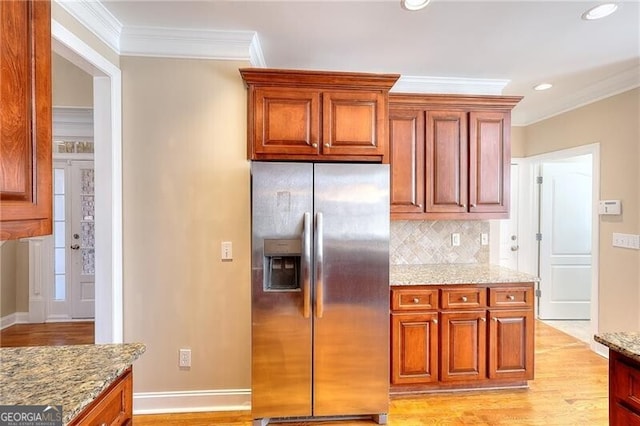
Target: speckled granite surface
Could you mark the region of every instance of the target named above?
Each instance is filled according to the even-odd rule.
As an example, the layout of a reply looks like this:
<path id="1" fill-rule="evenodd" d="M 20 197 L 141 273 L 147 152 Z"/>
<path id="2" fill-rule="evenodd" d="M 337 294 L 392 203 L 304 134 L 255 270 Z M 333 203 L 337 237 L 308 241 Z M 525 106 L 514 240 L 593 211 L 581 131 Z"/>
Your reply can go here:
<path id="1" fill-rule="evenodd" d="M 0 348 L 0 405 L 63 405 L 63 423 L 67 424 L 90 403 L 134 362 L 146 349 L 142 343 L 124 344 L 56 346 Z"/>
<path id="2" fill-rule="evenodd" d="M 432 285 L 455 284 L 480 284 L 501 283 L 532 282 L 540 280 L 535 276 L 494 265 L 486 264 L 436 264 L 432 265 L 390 265 L 390 285 Z"/>
<path id="3" fill-rule="evenodd" d="M 602 333 L 594 336 L 594 340 L 606 346 L 611 350 L 618 352 L 636 361 L 640 362 L 640 332 L 612 332 L 608 333 Z"/>

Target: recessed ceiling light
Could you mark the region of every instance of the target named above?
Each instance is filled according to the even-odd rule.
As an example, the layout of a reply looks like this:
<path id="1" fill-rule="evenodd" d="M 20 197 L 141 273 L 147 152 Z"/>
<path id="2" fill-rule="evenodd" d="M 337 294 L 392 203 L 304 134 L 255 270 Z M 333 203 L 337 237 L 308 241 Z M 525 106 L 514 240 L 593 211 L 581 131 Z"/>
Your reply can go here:
<path id="1" fill-rule="evenodd" d="M 616 3 L 606 3 L 599 5 L 592 8 L 582 14 L 582 19 L 587 20 L 595 20 L 603 18 L 609 16 L 617 10 L 618 6 Z"/>
<path id="2" fill-rule="evenodd" d="M 405 9 L 411 11 L 415 11 L 420 10 L 424 8 L 429 4 L 430 0 L 401 0 L 401 6 Z"/>
<path id="3" fill-rule="evenodd" d="M 550 89 L 553 85 L 550 83 L 543 83 L 536 85 L 534 88 L 534 90 L 538 91 L 542 91 Z"/>

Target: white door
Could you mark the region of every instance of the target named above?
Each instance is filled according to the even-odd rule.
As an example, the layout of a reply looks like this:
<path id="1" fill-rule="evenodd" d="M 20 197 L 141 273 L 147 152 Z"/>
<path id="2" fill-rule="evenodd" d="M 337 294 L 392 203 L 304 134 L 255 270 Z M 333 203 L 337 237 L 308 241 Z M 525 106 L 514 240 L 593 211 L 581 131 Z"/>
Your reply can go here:
<path id="1" fill-rule="evenodd" d="M 506 267 L 515 270 L 519 270 L 519 240 L 518 227 L 519 187 L 520 183 L 519 178 L 519 164 L 511 164 L 510 214 L 509 219 L 500 220 L 500 266 Z"/>
<path id="2" fill-rule="evenodd" d="M 70 172 L 70 195 L 71 199 L 69 251 L 70 263 L 70 287 L 71 303 L 70 310 L 71 317 L 75 319 L 86 318 L 94 318 L 95 306 L 95 207 L 94 180 L 94 169 L 92 161 L 71 161 Z"/>
<path id="3" fill-rule="evenodd" d="M 540 274 L 539 317 L 543 319 L 590 319 L 591 272 L 592 222 L 592 156 L 589 154 L 565 160 L 541 163 L 540 169 L 542 180 L 540 187 Z"/>

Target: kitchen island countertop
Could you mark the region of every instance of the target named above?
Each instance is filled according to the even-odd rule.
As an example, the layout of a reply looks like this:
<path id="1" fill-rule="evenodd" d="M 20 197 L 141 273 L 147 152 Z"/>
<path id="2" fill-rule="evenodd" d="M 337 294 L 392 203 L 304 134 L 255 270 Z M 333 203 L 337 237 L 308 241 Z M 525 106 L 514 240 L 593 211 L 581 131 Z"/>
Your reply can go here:
<path id="1" fill-rule="evenodd" d="M 138 343 L 124 344 L 18 347 L 14 348 L 0 348 L 0 405 L 61 405 L 63 410 L 63 424 L 67 424 L 95 399 L 132 365 L 145 350 L 145 345 Z"/>
<path id="2" fill-rule="evenodd" d="M 608 347 L 608 348 L 636 361 L 640 363 L 640 332 L 608 332 L 606 333 L 601 333 L 594 336 L 594 340 Z"/>
<path id="3" fill-rule="evenodd" d="M 533 282 L 540 280 L 535 276 L 495 265 L 485 264 L 426 264 L 422 265 L 390 265 L 390 286 L 405 285 L 435 285 L 458 284 L 483 284 L 506 283 Z"/>

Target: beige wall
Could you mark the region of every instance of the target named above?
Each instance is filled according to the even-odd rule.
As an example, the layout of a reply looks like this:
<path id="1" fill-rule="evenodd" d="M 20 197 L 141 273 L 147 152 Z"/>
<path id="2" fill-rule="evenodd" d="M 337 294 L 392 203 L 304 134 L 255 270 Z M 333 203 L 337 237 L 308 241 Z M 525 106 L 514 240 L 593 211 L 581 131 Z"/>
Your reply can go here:
<path id="1" fill-rule="evenodd" d="M 246 92 L 237 68 L 248 64 L 221 61 L 162 59 L 122 57 L 121 64 L 123 78 L 124 286 L 124 336 L 126 341 L 139 341 L 147 344 L 147 352 L 136 364 L 135 392 L 250 388 L 250 184 L 249 163 L 246 159 Z M 178 348 L 191 348 L 193 367 L 189 370 L 178 369 Z M 233 262 L 220 262 L 220 242 L 233 241 Z"/>
<path id="2" fill-rule="evenodd" d="M 640 156 L 640 89 L 636 89 L 600 101 L 526 127 L 524 131 L 524 155 L 530 156 L 598 142 L 600 146 L 600 199 L 622 199 L 623 212 L 621 216 L 600 217 L 599 284 L 600 309 L 599 313 L 600 331 L 636 330 L 640 328 L 640 252 L 632 250 L 611 247 L 612 233 L 617 232 L 640 234 L 640 176 L 639 172 Z"/>
<path id="3" fill-rule="evenodd" d="M 526 127 L 511 127 L 511 154 L 512 158 L 521 158 L 525 156 L 525 137 Z"/>
<path id="4" fill-rule="evenodd" d="M 74 107 L 93 107 L 93 78 L 88 74 L 65 59 L 57 54 L 52 54 L 52 84 L 53 106 Z"/>
<path id="5" fill-rule="evenodd" d="M 17 241 L 8 241 L 4 242 L 0 242 L 0 318 L 17 312 L 16 305 L 16 284 L 17 280 L 16 273 L 16 265 Z"/>

